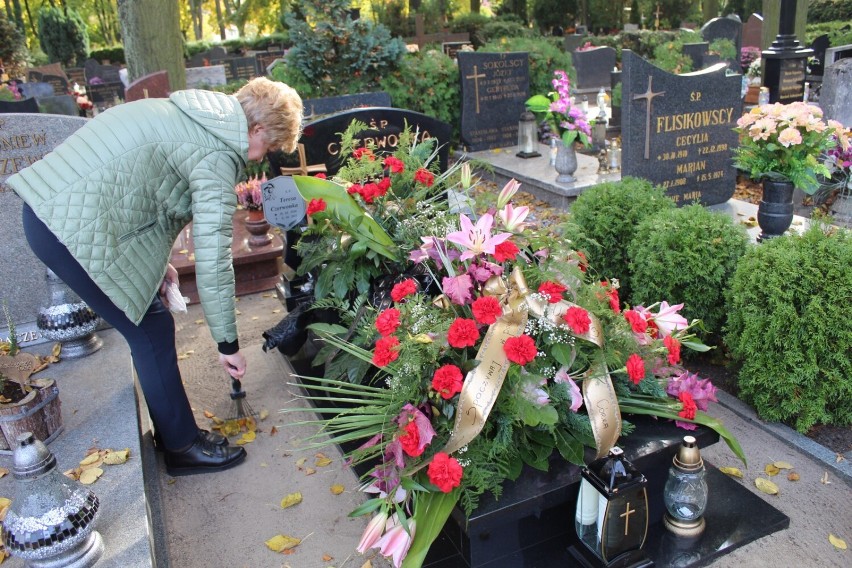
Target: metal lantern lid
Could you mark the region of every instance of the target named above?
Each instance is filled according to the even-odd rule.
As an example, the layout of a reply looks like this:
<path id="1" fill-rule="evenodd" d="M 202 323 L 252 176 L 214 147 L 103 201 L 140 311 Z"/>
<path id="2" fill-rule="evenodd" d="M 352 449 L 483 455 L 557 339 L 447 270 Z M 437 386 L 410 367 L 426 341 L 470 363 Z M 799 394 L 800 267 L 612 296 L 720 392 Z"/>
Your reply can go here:
<path id="1" fill-rule="evenodd" d="M 683 441 L 677 453 L 673 459 L 673 467 L 685 472 L 693 472 L 701 470 L 704 466 L 697 443 L 696 438 L 692 436 L 684 436 Z"/>
<path id="2" fill-rule="evenodd" d="M 61 474 L 56 468 L 56 459 L 43 443 L 30 432 L 25 432 L 16 437 L 16 445 L 13 451 L 14 473 L 17 483 L 16 490 L 2 525 L 2 541 L 11 555 L 23 558 L 32 566 L 65 566 L 80 568 L 93 566 L 102 555 L 104 547 L 101 537 L 92 527 L 99 510 L 99 501 L 93 492 Z"/>
<path id="3" fill-rule="evenodd" d="M 598 492 L 610 499 L 616 497 L 619 492 L 646 485 L 647 481 L 644 475 L 638 471 L 632 463 L 625 458 L 623 450 L 616 446 L 611 449 L 608 455 L 589 464 L 580 474 L 595 487 Z"/>

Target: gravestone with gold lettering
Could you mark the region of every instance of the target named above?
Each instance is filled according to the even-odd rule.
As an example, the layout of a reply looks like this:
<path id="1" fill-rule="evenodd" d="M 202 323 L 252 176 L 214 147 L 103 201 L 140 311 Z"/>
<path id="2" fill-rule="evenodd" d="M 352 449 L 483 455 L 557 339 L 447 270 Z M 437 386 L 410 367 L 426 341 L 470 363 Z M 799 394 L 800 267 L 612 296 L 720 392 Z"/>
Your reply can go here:
<path id="1" fill-rule="evenodd" d="M 461 141 L 468 151 L 475 151 L 516 146 L 518 142 L 518 125 L 520 117 L 525 108 L 524 102 L 529 98 L 529 58 L 527 52 L 498 53 L 458 52 L 458 62 L 462 104 L 461 115 Z"/>
<path id="2" fill-rule="evenodd" d="M 22 201 L 6 183 L 8 177 L 43 157 L 75 131 L 87 122 L 84 118 L 57 115 L 35 114 L 0 114 L 0 240 L 6 253 L 0 264 L 0 299 L 7 300 L 13 321 L 16 325 L 19 342 L 24 346 L 40 342 L 35 324 L 37 313 L 49 298 L 45 267 L 32 253 L 23 233 L 21 221 Z M 0 324 L 0 339 L 5 339 L 9 336 L 6 324 L 3 320 Z"/>
<path id="3" fill-rule="evenodd" d="M 629 50 L 623 50 L 622 90 L 622 173 L 626 176 L 641 177 L 666 188 L 667 194 L 681 206 L 694 202 L 710 205 L 724 203 L 733 196 L 736 184 L 736 171 L 732 164 L 731 153 L 737 144 L 737 135 L 733 130 L 742 112 L 742 101 L 740 97 L 741 79 L 739 75 L 726 76 L 724 62 L 702 71 L 683 75 L 675 75 L 657 68 Z"/>

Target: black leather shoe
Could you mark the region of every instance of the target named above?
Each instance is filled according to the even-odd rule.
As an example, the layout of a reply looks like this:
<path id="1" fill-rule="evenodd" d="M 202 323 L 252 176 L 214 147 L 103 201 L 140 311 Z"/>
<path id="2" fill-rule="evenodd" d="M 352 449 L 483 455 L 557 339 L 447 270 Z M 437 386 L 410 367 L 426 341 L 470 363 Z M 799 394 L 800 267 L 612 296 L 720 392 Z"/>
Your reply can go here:
<path id="1" fill-rule="evenodd" d="M 247 455 L 243 447 L 217 445 L 210 442 L 206 436 L 200 432 L 194 444 L 186 450 L 179 452 L 164 450 L 165 463 L 168 474 L 172 476 L 178 476 L 221 471 L 241 463 Z"/>
<path id="2" fill-rule="evenodd" d="M 209 442 L 215 445 L 224 446 L 222 447 L 228 446 L 229 442 L 225 436 L 221 434 L 203 429 L 199 429 L 199 434 L 205 436 Z M 156 450 L 161 452 L 165 450 L 165 448 L 161 438 L 159 432 L 155 431 L 153 437 L 154 444 Z"/>

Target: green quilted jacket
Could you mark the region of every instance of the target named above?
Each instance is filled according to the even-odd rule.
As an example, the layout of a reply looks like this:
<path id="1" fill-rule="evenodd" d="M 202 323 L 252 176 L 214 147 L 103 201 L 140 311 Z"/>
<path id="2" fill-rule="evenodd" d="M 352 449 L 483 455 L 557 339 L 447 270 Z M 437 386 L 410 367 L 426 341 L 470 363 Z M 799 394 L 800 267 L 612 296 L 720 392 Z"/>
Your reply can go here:
<path id="1" fill-rule="evenodd" d="M 196 277 L 201 306 L 214 340 L 220 344 L 220 351 L 231 353 L 237 348 L 232 257 L 232 219 L 237 203 L 234 185 L 243 174 L 248 150 L 248 123 L 236 97 L 207 91 L 189 90 L 174 92 L 168 99 L 146 99 L 113 107 L 79 129 L 48 155 L 6 181 L 32 208 L 38 217 L 53 231 L 110 299 L 138 324 L 153 299 L 164 276 L 173 244 L 182 229 L 191 221 L 195 249 Z"/>

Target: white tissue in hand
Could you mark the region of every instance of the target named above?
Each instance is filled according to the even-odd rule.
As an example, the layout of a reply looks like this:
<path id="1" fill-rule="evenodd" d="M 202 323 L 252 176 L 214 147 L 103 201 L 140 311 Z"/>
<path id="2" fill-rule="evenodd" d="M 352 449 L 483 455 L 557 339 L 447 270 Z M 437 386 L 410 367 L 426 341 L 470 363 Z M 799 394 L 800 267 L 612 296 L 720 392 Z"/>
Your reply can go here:
<path id="1" fill-rule="evenodd" d="M 186 303 L 189 299 L 189 298 L 182 296 L 177 283 L 172 282 L 167 285 L 166 293 L 166 297 L 170 311 L 174 313 L 186 313 L 187 311 Z"/>

